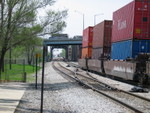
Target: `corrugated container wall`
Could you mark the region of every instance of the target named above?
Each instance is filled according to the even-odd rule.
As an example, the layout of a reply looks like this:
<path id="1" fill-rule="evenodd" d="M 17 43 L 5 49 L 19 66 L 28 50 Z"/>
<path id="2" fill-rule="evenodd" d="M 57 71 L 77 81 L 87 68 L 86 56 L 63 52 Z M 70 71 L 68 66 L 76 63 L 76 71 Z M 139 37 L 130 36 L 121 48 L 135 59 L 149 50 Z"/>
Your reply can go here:
<path id="1" fill-rule="evenodd" d="M 121 41 L 133 39 L 150 39 L 150 1 L 148 0 L 136 0 L 130 3 L 113 13 L 113 21 L 112 38 L 112 42 L 116 42 Z"/>
<path id="2" fill-rule="evenodd" d="M 104 57 L 110 58 L 111 48 L 112 47 L 102 47 L 100 48 L 93 48 L 92 51 L 92 59 L 99 59 L 103 53 Z"/>
<path id="3" fill-rule="evenodd" d="M 82 47 L 92 47 L 93 35 L 93 27 L 89 27 L 83 30 L 83 34 Z"/>
<path id="4" fill-rule="evenodd" d="M 115 59 L 124 60 L 129 57 L 131 58 L 135 58 L 139 53 L 150 53 L 150 40 L 129 40 L 120 42 L 112 43 L 112 48 L 111 59 Z"/>
<path id="5" fill-rule="evenodd" d="M 139 39 L 150 39 L 150 0 L 141 0 L 141 2 L 135 2 L 135 10 L 134 14 L 135 12 L 134 23 L 134 38 Z"/>
<path id="6" fill-rule="evenodd" d="M 104 21 L 94 26 L 93 31 L 93 44 L 92 55 L 92 59 L 96 59 L 100 58 L 102 54 L 106 57 L 109 57 L 110 55 L 111 47 L 111 43 L 112 27 L 112 21 L 110 20 L 104 20 Z"/>
<path id="7" fill-rule="evenodd" d="M 112 28 L 112 21 L 110 20 L 106 20 L 94 26 L 93 31 L 93 48 L 102 47 L 111 47 L 111 42 Z"/>
<path id="8" fill-rule="evenodd" d="M 87 48 L 82 48 L 82 54 L 81 58 L 91 58 L 92 56 L 92 47 L 85 47 Z"/>

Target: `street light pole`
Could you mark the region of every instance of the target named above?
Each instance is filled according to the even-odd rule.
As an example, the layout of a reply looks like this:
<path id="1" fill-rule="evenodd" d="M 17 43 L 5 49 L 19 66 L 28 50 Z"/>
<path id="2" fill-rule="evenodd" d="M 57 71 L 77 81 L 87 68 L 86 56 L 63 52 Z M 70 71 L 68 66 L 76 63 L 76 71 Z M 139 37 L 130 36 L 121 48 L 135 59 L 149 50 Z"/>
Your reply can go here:
<path id="1" fill-rule="evenodd" d="M 101 14 L 95 14 L 94 17 L 94 27 L 96 23 L 96 16 L 103 15 L 103 13 L 99 13 Z"/>
<path id="2" fill-rule="evenodd" d="M 83 31 L 84 29 L 84 13 L 83 15 Z"/>
<path id="3" fill-rule="evenodd" d="M 84 13 L 80 12 L 76 10 L 74 11 L 82 15 L 83 19 L 83 31 L 84 29 Z"/>

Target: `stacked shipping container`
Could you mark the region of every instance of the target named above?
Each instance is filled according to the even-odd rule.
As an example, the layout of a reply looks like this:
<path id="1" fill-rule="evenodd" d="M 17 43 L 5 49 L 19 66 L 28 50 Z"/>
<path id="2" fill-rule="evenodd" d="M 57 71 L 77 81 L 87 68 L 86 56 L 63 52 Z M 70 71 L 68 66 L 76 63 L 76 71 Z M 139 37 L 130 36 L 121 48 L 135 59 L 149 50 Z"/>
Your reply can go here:
<path id="1" fill-rule="evenodd" d="M 87 48 L 82 48 L 82 58 L 91 58 L 92 56 L 92 47 L 85 47 Z"/>
<path id="2" fill-rule="evenodd" d="M 72 52 L 72 47 L 70 46 L 68 46 L 68 59 L 71 60 Z"/>
<path id="3" fill-rule="evenodd" d="M 105 56 L 110 56 L 111 46 L 111 42 L 112 26 L 112 21 L 108 20 L 106 20 L 94 26 L 93 33 L 93 44 L 92 55 L 92 59 L 96 59 L 100 58 L 102 54 Z"/>
<path id="4" fill-rule="evenodd" d="M 83 30 L 83 34 L 82 47 L 92 47 L 93 35 L 93 27 L 89 27 Z"/>
<path id="5" fill-rule="evenodd" d="M 93 34 L 93 27 L 89 27 L 83 30 L 83 34 L 82 47 L 82 54 L 81 58 L 91 58 L 92 54 L 92 48 Z"/>
<path id="6" fill-rule="evenodd" d="M 150 44 L 149 40 L 150 38 L 150 0 L 135 0 L 122 8 L 113 13 L 113 20 L 112 39 L 112 51 L 111 55 L 112 59 L 125 59 L 128 57 L 134 58 L 138 53 L 143 52 L 149 52 L 150 49 L 148 45 Z"/>
<path id="7" fill-rule="evenodd" d="M 135 58 L 139 53 L 150 53 L 150 40 L 133 40 L 135 41 L 131 40 L 126 40 L 128 41 L 124 41 L 115 43 L 112 44 L 112 52 L 113 50 L 112 55 L 111 53 L 113 59 L 125 59 L 129 57 L 131 58 Z"/>

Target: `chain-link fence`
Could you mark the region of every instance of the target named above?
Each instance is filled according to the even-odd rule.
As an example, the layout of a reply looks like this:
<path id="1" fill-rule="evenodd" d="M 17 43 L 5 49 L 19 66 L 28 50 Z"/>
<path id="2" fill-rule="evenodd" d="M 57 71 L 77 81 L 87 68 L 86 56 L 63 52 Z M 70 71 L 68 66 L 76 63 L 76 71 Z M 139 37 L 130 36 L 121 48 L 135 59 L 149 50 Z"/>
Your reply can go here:
<path id="1" fill-rule="evenodd" d="M 5 59 L 4 61 L 4 65 L 2 70 L 0 74 L 0 81 L 6 81 L 21 82 L 26 82 L 27 77 L 27 73 L 30 74 L 35 72 L 35 68 L 34 64 L 30 65 L 28 65 L 25 59 L 9 60 Z M 34 79 L 33 76 L 30 76 L 29 79 Z"/>

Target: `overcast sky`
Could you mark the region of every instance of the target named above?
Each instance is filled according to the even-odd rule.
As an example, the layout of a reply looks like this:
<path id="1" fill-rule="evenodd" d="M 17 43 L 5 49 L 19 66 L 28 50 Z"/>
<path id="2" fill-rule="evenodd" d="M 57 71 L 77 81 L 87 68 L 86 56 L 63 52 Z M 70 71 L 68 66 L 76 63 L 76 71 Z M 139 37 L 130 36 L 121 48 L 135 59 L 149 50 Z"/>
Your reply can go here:
<path id="1" fill-rule="evenodd" d="M 54 6 L 52 7 L 56 10 L 59 10 L 68 9 L 68 16 L 66 20 L 67 24 L 67 26 L 63 32 L 69 34 L 70 37 L 72 37 L 76 35 L 82 35 L 83 27 L 83 13 L 84 15 L 84 28 L 87 28 L 89 26 L 93 26 L 94 24 L 94 15 L 98 14 L 102 14 L 96 16 L 96 23 L 99 23 L 104 20 L 112 20 L 112 16 L 113 12 L 117 10 L 125 5 L 129 3 L 134 0 L 56 0 L 56 2 Z M 78 12 L 75 12 L 76 11 Z"/>

